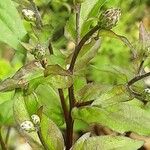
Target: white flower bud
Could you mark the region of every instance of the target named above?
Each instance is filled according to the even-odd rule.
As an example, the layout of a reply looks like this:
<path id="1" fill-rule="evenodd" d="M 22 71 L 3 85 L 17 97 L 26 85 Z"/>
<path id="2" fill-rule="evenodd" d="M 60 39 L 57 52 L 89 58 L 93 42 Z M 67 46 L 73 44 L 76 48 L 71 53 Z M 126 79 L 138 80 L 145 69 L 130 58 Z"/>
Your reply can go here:
<path id="1" fill-rule="evenodd" d="M 22 122 L 20 126 L 21 130 L 23 130 L 27 132 L 35 131 L 35 129 L 33 123 L 30 121 L 26 121 Z"/>
<path id="2" fill-rule="evenodd" d="M 34 114 L 31 116 L 31 118 L 32 120 L 35 125 L 39 125 L 40 123 L 40 117 L 38 115 Z"/>
<path id="3" fill-rule="evenodd" d="M 149 88 L 145 88 L 147 89 L 144 89 L 145 93 L 146 93 L 150 94 L 150 89 Z"/>
<path id="4" fill-rule="evenodd" d="M 36 20 L 35 13 L 34 11 L 28 9 L 24 9 L 23 8 L 22 13 L 24 17 L 27 21 L 35 21 Z"/>

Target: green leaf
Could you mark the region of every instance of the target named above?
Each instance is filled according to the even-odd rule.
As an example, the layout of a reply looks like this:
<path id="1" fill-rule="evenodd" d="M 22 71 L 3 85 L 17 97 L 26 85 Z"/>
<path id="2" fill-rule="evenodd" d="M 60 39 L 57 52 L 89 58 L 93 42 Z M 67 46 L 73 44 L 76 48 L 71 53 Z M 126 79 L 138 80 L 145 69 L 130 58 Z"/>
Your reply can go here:
<path id="1" fill-rule="evenodd" d="M 22 41 L 26 34 L 26 33 L 19 15 L 15 7 L 13 2 L 10 0 L 6 0 L 4 1 L 0 1 L 0 27 L 1 25 L 0 32 L 0 41 L 6 43 L 15 49 L 18 50 L 20 43 L 21 39 Z"/>
<path id="2" fill-rule="evenodd" d="M 96 42 L 93 38 L 94 42 L 94 44 L 92 40 L 91 42 L 91 46 L 90 44 L 89 49 L 85 50 L 88 51 L 80 58 L 78 58 L 75 64 L 74 72 L 75 71 L 76 72 L 81 70 L 87 66 L 87 65 L 91 59 L 93 59 L 96 54 L 97 54 L 100 47 L 101 42 L 99 41 L 101 40 L 96 40 Z"/>
<path id="3" fill-rule="evenodd" d="M 125 36 L 119 35 L 114 32 L 111 30 L 102 30 L 99 32 L 99 36 L 104 37 L 105 36 L 115 38 L 121 41 L 128 47 L 130 48 L 128 49 L 130 49 L 132 53 L 136 51 L 136 50 L 130 42 Z"/>
<path id="4" fill-rule="evenodd" d="M 111 129 L 120 133 L 128 132 L 129 131 L 137 133 L 141 135 L 149 135 L 150 133 L 150 117 L 149 112 L 142 108 L 138 105 L 132 104 L 128 102 L 123 102 L 118 104 L 103 108 L 97 107 L 89 107 L 75 108 L 72 113 L 74 119 L 77 119 L 82 120 L 90 124 L 93 123 L 97 123 L 101 125 L 105 126 Z"/>
<path id="5" fill-rule="evenodd" d="M 41 76 L 43 73 L 43 68 L 42 70 L 41 66 L 40 62 L 39 62 L 35 60 L 34 60 L 20 68 L 15 74 L 12 78 L 5 79 L 4 81 L 0 82 L 0 92 L 4 92 L 13 90 L 17 88 L 24 88 L 29 81 Z"/>
<path id="6" fill-rule="evenodd" d="M 4 110 L 2 111 L 0 111 L 0 126 L 5 125 L 12 125 L 10 124 L 14 123 L 14 122 L 13 118 L 14 120 L 13 115 L 13 108 L 12 110 L 13 105 L 13 101 L 11 100 L 7 100 L 9 101 L 6 101 L 0 104 L 0 110 Z"/>
<path id="7" fill-rule="evenodd" d="M 18 129 L 19 127 L 20 126 L 22 122 L 29 120 L 30 120 L 30 116 L 27 110 L 23 95 L 23 93 L 19 91 L 15 93 L 13 100 L 13 113 Z M 20 131 L 21 134 L 26 137 L 30 145 L 31 144 L 35 149 L 37 148 L 41 148 L 41 144 L 38 137 L 37 133 L 35 131 L 33 132 L 27 133 L 27 132 L 25 133 Z"/>
<path id="8" fill-rule="evenodd" d="M 84 102 L 93 100 L 97 99 L 100 95 L 101 93 L 102 95 L 102 91 L 103 93 L 105 89 L 106 91 L 106 86 L 92 83 L 90 83 L 86 85 L 76 92 L 76 99 L 80 102 Z"/>
<path id="9" fill-rule="evenodd" d="M 36 93 L 32 92 L 34 93 L 29 94 L 31 95 L 24 96 L 24 98 L 27 110 L 29 115 L 32 116 L 34 114 L 36 114 L 39 107 L 38 101 L 38 97 L 37 97 Z"/>
<path id="10" fill-rule="evenodd" d="M 51 75 L 58 75 L 67 76 L 72 74 L 67 70 L 64 69 L 58 65 L 48 65 L 44 71 L 44 76 L 48 77 L 46 76 Z"/>
<path id="11" fill-rule="evenodd" d="M 85 133 L 87 134 L 82 135 L 76 142 L 71 149 L 72 150 L 82 150 L 85 140 L 89 138 L 90 137 L 90 133 Z"/>
<path id="12" fill-rule="evenodd" d="M 63 124 L 64 124 L 63 112 L 60 104 L 60 101 L 57 91 L 56 91 L 50 86 L 46 84 L 42 84 L 44 85 L 39 85 L 37 89 L 35 91 L 36 95 L 37 93 L 38 100 L 40 104 L 41 105 L 43 106 L 43 110 L 44 114 L 45 114 L 50 118 L 59 126 Z"/>
<path id="13" fill-rule="evenodd" d="M 109 136 L 90 137 L 86 139 L 85 140 L 83 146 L 78 150 L 95 150 L 99 149 L 106 150 L 136 150 L 141 147 L 144 143 L 143 141 L 134 140 L 126 137 L 120 136 L 115 136 L 107 135 Z"/>
<path id="14" fill-rule="evenodd" d="M 127 85 L 118 85 L 114 87 L 110 90 L 101 94 L 101 96 L 95 100 L 92 104 L 93 106 L 96 105 L 94 106 L 98 105 L 103 107 L 107 107 L 107 106 L 115 104 L 120 102 L 127 101 L 133 99 L 133 98 L 128 91 L 127 87 L 125 86 Z"/>
<path id="15" fill-rule="evenodd" d="M 49 149 L 50 150 L 64 150 L 64 140 L 61 132 L 54 122 L 47 117 L 47 116 L 43 114 L 42 116 L 40 125 L 41 135 L 44 142 L 47 146 Z"/>
<path id="16" fill-rule="evenodd" d="M 54 75 L 50 75 L 47 77 L 46 78 L 47 83 L 48 83 L 52 86 L 58 89 L 64 89 L 69 87 L 73 84 L 73 80 L 72 76 L 68 76 Z"/>

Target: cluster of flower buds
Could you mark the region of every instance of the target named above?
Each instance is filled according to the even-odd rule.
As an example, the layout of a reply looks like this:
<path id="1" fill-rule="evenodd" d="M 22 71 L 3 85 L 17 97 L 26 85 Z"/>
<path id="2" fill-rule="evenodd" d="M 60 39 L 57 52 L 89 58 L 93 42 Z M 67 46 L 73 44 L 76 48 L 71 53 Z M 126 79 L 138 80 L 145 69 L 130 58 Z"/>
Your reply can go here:
<path id="1" fill-rule="evenodd" d="M 27 120 L 27 121 L 22 122 L 20 126 L 20 129 L 27 132 L 38 131 L 40 123 L 40 119 L 38 115 L 33 114 L 31 117 L 31 119 L 32 121 Z"/>
<path id="2" fill-rule="evenodd" d="M 32 50 L 31 54 L 33 54 L 35 58 L 35 59 L 40 60 L 42 60 L 44 57 L 46 53 L 45 47 L 40 44 L 38 44 L 36 45 L 34 50 Z"/>
<path id="3" fill-rule="evenodd" d="M 109 30 L 116 26 L 117 22 L 118 22 L 121 15 L 121 13 L 120 9 L 115 8 L 111 8 L 107 10 L 102 13 L 99 18 L 99 25 L 101 29 L 104 29 Z"/>
<path id="4" fill-rule="evenodd" d="M 35 12 L 29 9 L 23 9 L 22 11 L 23 17 L 24 15 L 25 20 L 35 22 L 36 21 Z"/>

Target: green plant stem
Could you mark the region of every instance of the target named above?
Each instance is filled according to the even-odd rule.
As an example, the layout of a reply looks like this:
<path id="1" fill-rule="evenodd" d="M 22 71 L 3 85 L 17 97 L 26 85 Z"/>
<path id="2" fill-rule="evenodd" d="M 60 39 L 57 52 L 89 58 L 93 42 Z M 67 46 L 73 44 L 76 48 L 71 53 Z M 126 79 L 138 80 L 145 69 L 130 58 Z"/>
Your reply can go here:
<path id="1" fill-rule="evenodd" d="M 0 128 L 0 142 L 2 150 L 7 150 L 6 146 L 3 140 L 1 132 L 1 126 Z"/>
<path id="2" fill-rule="evenodd" d="M 101 28 L 97 25 L 89 31 L 81 40 L 77 46 L 75 48 L 73 56 L 70 64 L 69 71 L 72 72 L 73 72 L 74 67 L 77 57 L 79 53 L 82 48 L 82 47 L 86 42 L 94 33 L 100 29 Z"/>

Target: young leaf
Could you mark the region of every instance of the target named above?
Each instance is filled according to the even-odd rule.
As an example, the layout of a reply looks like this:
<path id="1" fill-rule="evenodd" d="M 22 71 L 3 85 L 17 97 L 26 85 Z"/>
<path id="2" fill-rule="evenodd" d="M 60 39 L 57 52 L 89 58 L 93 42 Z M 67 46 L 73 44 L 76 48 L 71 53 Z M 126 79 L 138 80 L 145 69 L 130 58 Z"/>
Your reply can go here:
<path id="1" fill-rule="evenodd" d="M 47 146 L 49 149 L 50 150 L 64 150 L 64 140 L 60 130 L 59 129 L 53 121 L 49 119 L 46 115 L 42 114 L 41 122 L 40 124 L 40 128 L 41 136 L 44 142 Z"/>
<path id="2" fill-rule="evenodd" d="M 21 39 L 22 41 L 26 34 L 26 32 L 24 28 L 20 17 L 15 7 L 13 2 L 10 0 L 6 0 L 4 1 L 0 1 L 0 24 L 1 28 L 0 29 L 0 41 L 4 42 L 13 47 L 14 49 L 18 50 L 20 43 Z"/>
<path id="3" fill-rule="evenodd" d="M 85 140 L 81 149 L 80 147 L 80 150 L 87 150 L 85 149 L 91 150 L 95 150 L 99 149 L 106 150 L 113 150 L 111 149 L 118 150 L 136 150 L 141 147 L 144 143 L 143 141 L 134 140 L 126 137 L 120 136 L 115 136 L 107 135 L 109 136 L 104 136 L 90 137 Z"/>
<path id="4" fill-rule="evenodd" d="M 89 107 L 75 108 L 72 113 L 74 119 L 77 119 L 82 120 L 90 124 L 92 123 L 96 123 L 100 124 L 120 133 L 128 132 L 129 131 L 137 133 L 141 135 L 149 135 L 150 133 L 150 119 L 149 112 L 142 108 L 138 104 L 137 106 L 127 102 L 123 102 L 115 105 L 112 105 L 104 108 L 96 107 Z"/>
<path id="5" fill-rule="evenodd" d="M 75 64 L 75 69 L 74 67 L 75 72 L 77 72 L 81 70 L 87 66 L 87 65 L 91 59 L 93 59 L 96 54 L 97 54 L 100 47 L 101 42 L 99 41 L 101 40 L 96 40 L 98 41 L 95 41 L 93 45 L 90 45 L 93 47 L 89 47 L 91 48 L 86 51 L 88 52 L 84 54 L 81 58 L 77 59 L 76 63 Z M 91 43 L 93 43 L 92 41 Z"/>

